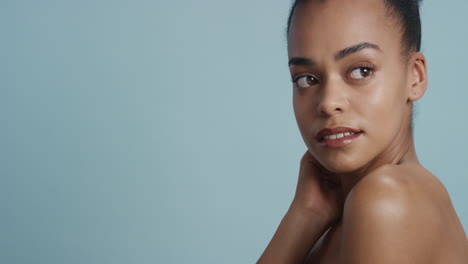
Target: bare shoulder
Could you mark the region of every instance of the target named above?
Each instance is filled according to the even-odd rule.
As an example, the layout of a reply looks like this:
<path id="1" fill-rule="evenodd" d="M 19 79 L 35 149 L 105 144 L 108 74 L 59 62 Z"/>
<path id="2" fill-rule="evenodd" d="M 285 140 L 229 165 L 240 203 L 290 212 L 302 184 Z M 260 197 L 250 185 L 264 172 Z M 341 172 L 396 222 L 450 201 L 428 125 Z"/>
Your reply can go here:
<path id="1" fill-rule="evenodd" d="M 353 188 L 346 199 L 343 217 L 343 256 L 351 260 L 350 263 L 368 263 L 361 260 L 364 255 L 371 262 L 382 263 L 466 263 L 468 256 L 466 249 L 466 236 L 462 226 L 456 214 L 446 189 L 437 177 L 421 166 L 416 164 L 405 164 L 403 165 L 386 165 L 372 172 L 359 181 Z M 361 243 L 352 243 L 358 238 Z"/>
<path id="2" fill-rule="evenodd" d="M 411 213 L 412 217 L 423 216 L 427 217 L 431 213 L 439 215 L 444 208 L 451 204 L 449 196 L 446 189 L 437 177 L 421 166 L 417 165 L 385 165 L 373 171 L 358 182 L 353 188 L 346 199 L 345 208 L 353 209 L 363 213 L 383 213 L 386 215 L 390 209 L 398 211 L 400 213 Z"/>
<path id="3" fill-rule="evenodd" d="M 385 190 L 403 192 L 402 194 L 411 194 L 406 192 L 411 190 L 411 193 L 419 195 L 430 194 L 432 198 L 436 194 L 438 199 L 441 196 L 448 196 L 447 191 L 440 180 L 422 166 L 414 164 L 409 164 L 407 165 L 385 165 L 375 170 L 365 177 L 353 187 L 353 192 L 369 192 L 373 188 L 379 188 L 383 187 Z M 373 187 L 370 190 L 369 187 Z"/>

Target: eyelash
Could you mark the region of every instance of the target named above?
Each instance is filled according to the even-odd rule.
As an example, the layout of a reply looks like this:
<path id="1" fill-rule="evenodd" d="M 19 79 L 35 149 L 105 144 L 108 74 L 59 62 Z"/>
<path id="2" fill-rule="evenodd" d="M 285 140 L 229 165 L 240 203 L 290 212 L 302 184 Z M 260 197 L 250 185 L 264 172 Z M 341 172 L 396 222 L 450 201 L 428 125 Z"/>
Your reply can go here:
<path id="1" fill-rule="evenodd" d="M 369 64 L 362 64 L 364 65 L 359 65 L 355 67 L 354 67 L 347 72 L 347 78 L 354 70 L 359 69 L 368 69 L 370 73 L 370 76 L 365 77 L 361 79 L 354 79 L 355 81 L 359 81 L 366 80 L 372 76 L 374 72 L 375 68 L 373 65 Z M 305 77 L 313 78 L 314 80 L 314 85 L 318 82 L 317 78 L 311 75 L 303 74 L 293 77 L 291 80 L 294 85 L 297 86 L 297 82 L 300 78 Z"/>
<path id="2" fill-rule="evenodd" d="M 315 85 L 318 81 L 316 80 L 318 79 L 311 75 L 299 75 L 297 76 L 293 78 L 292 77 L 292 82 L 296 87 L 297 85 L 297 81 L 302 78 L 305 77 L 312 78 L 314 79 L 314 83 Z"/>
<path id="3" fill-rule="evenodd" d="M 364 64 L 352 68 L 347 74 L 348 77 L 354 70 L 359 69 L 368 69 L 370 72 L 370 76 L 362 78 L 362 79 L 356 81 L 365 80 L 367 80 L 374 72 L 375 67 L 373 65 L 369 64 Z"/>

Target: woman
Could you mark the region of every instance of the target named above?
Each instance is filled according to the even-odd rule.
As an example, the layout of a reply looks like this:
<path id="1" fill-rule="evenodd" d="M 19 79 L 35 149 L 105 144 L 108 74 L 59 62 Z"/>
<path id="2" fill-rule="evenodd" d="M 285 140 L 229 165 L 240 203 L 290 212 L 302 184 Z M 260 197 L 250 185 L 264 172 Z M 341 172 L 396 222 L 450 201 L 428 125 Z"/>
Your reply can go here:
<path id="1" fill-rule="evenodd" d="M 468 263 L 468 244 L 466 235 L 453 207 L 448 194 L 442 183 L 419 163 L 414 147 L 412 131 L 412 102 L 422 97 L 427 87 L 427 72 L 426 59 L 420 51 L 421 30 L 419 14 L 419 3 L 415 0 L 338 0 L 332 1 L 310 0 L 294 2 L 288 22 L 288 50 L 290 71 L 293 83 L 293 106 L 297 122 L 307 149 L 302 159 L 295 197 L 288 211 L 258 263 L 308 263 L 379 264 L 392 263 L 405 264 Z"/>

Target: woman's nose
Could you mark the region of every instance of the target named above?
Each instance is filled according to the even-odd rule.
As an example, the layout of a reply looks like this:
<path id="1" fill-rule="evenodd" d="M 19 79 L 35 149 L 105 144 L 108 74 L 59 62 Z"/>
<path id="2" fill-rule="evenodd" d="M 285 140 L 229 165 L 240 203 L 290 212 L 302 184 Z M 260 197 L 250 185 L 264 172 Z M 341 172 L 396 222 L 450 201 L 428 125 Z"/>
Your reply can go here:
<path id="1" fill-rule="evenodd" d="M 320 114 L 325 116 L 329 116 L 343 112 L 347 106 L 347 102 L 345 90 L 343 84 L 329 82 L 321 87 L 321 91 L 317 99 L 318 100 L 317 109 Z"/>

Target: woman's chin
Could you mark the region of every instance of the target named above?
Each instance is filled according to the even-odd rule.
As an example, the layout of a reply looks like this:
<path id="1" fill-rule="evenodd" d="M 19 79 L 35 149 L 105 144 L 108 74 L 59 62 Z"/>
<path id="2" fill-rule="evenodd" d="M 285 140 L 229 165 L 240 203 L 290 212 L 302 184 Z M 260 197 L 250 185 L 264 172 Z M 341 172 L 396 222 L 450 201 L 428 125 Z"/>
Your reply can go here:
<path id="1" fill-rule="evenodd" d="M 342 175 L 343 174 L 351 174 L 357 171 L 365 166 L 365 164 L 361 164 L 360 162 L 354 161 L 348 161 L 330 160 L 326 160 L 322 162 L 320 162 L 325 169 L 330 172 L 334 174 Z"/>

